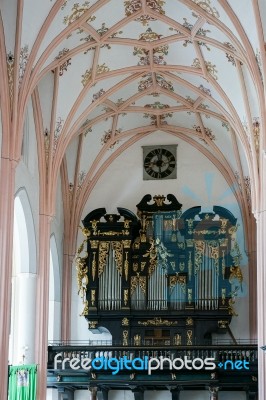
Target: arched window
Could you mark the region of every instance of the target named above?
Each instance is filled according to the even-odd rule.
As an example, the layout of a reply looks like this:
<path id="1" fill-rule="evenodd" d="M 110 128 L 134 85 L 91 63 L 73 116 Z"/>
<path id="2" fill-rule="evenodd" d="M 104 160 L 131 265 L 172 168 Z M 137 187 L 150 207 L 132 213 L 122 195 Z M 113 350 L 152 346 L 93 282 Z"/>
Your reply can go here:
<path id="1" fill-rule="evenodd" d="M 10 363 L 20 363 L 21 361 L 32 362 L 34 358 L 34 339 L 35 335 L 36 281 L 36 243 L 35 232 L 31 207 L 25 189 L 20 189 L 16 196 L 14 203 L 14 222 L 13 245 L 12 291 L 10 335 L 9 358 Z M 27 312 L 23 312 L 26 308 Z"/>

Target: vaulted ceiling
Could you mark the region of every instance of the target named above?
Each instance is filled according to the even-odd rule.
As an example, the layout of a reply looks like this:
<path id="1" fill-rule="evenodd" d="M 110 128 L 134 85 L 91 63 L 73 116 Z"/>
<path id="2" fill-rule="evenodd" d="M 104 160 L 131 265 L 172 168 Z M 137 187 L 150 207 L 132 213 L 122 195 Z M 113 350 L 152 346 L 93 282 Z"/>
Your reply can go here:
<path id="1" fill-rule="evenodd" d="M 48 167 L 46 172 L 56 179 L 59 169 L 63 167 L 63 177 L 73 192 L 82 190 L 80 205 L 81 210 L 94 182 L 119 154 L 143 137 L 157 131 L 179 137 L 196 148 L 217 166 L 230 185 L 237 187 L 236 194 L 246 215 L 251 212 L 251 200 L 253 195 L 253 209 L 256 209 L 255 189 L 258 189 L 258 174 L 260 159 L 260 147 L 264 145 L 260 133 L 263 127 L 264 97 L 263 91 L 264 41 L 261 20 L 264 10 L 260 9 L 257 1 L 212 0 L 94 0 L 77 2 L 70 0 L 31 0 L 17 1 L 3 0 L 1 6 L 9 78 L 16 71 L 14 79 L 9 79 L 11 108 L 17 106 L 17 127 L 23 123 L 23 117 L 29 98 L 32 94 L 35 122 L 37 127 L 39 156 Z"/>

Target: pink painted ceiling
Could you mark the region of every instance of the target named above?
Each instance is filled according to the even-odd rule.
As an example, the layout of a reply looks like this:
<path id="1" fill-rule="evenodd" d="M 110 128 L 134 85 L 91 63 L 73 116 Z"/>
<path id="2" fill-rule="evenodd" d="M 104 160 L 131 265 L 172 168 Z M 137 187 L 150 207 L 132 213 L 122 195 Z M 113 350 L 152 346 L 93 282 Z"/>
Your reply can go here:
<path id="1" fill-rule="evenodd" d="M 175 135 L 197 148 L 217 166 L 230 184 L 238 186 L 238 199 L 245 214 L 249 215 L 252 195 L 255 204 L 254 193 L 258 180 L 261 152 L 265 142 L 261 134 L 264 124 L 264 110 L 263 77 L 265 64 L 263 29 L 261 23 L 261 11 L 257 1 L 245 0 L 136 0 L 94 0 L 77 2 L 70 0 L 37 0 L 11 1 L 3 0 L 1 7 L 7 59 L 9 71 L 17 68 L 17 75 L 14 82 L 9 83 L 10 94 L 18 111 L 17 126 L 23 123 L 23 117 L 30 94 L 32 96 L 35 116 L 37 121 L 38 147 L 49 174 L 56 179 L 60 168 L 65 168 L 64 180 L 72 189 L 82 190 L 80 211 L 86 200 L 91 184 L 119 154 L 145 135 L 158 131 Z"/>

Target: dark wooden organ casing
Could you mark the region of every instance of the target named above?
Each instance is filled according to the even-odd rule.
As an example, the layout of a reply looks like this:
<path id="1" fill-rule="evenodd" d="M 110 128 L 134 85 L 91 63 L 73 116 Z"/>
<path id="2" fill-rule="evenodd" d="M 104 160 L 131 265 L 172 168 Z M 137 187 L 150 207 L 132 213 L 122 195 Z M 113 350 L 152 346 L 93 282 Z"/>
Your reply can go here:
<path id="1" fill-rule="evenodd" d="M 173 195 L 169 193 L 168 197 L 146 195 L 137 206 L 137 216 L 125 208 L 118 208 L 118 214 L 107 214 L 104 208 L 94 210 L 83 220 L 85 239 L 87 250 L 85 257 L 80 256 L 85 246 L 80 246 L 77 265 L 80 289 L 83 293 L 84 309 L 82 314 L 88 321 L 90 329 L 96 329 L 101 326 L 107 328 L 112 335 L 113 343 L 154 345 L 189 345 L 210 343 L 212 332 L 224 333 L 230 323 L 233 312 L 232 281 L 236 278 L 241 281 L 242 277 L 239 265 L 240 254 L 235 235 L 237 228 L 237 220 L 229 210 L 215 205 L 212 212 L 201 212 L 201 207 L 194 207 L 182 212 L 182 206 Z"/>

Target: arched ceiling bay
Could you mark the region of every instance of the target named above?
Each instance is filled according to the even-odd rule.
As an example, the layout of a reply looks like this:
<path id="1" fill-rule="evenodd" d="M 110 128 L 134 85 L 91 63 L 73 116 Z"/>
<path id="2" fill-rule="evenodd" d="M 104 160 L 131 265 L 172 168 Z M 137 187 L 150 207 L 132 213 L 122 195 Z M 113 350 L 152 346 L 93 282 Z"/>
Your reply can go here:
<path id="1" fill-rule="evenodd" d="M 158 131 L 178 135 L 211 159 L 232 184 L 236 186 L 241 207 L 247 215 L 251 212 L 251 181 L 255 208 L 254 190 L 258 184 L 260 133 L 264 103 L 263 94 L 263 65 L 260 49 L 264 40 L 260 31 L 259 9 L 256 1 L 247 0 L 240 2 L 225 0 L 95 0 L 77 2 L 70 0 L 27 0 L 15 2 L 9 7 L 9 1 L 4 0 L 1 9 L 5 33 L 9 31 L 16 10 L 20 44 L 20 55 L 18 77 L 21 108 L 28 95 L 34 91 L 35 99 L 35 111 L 39 109 L 41 131 L 46 162 L 50 164 L 50 173 L 56 176 L 63 161 L 67 185 L 84 193 L 99 171 L 104 171 L 116 156 L 146 134 Z M 6 50 L 11 64 L 17 38 L 11 34 L 6 42 Z"/>

